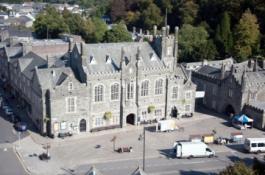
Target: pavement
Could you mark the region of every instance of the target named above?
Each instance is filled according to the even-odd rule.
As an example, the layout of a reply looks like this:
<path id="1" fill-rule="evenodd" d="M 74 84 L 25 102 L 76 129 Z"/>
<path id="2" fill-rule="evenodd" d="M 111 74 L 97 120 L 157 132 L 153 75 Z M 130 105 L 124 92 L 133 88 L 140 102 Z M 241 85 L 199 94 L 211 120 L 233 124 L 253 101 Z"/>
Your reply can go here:
<path id="1" fill-rule="evenodd" d="M 50 139 L 38 136 L 37 134 L 31 133 L 31 136 L 24 138 L 21 142 L 21 147 L 18 151 L 25 165 L 31 174 L 77 174 L 80 172 L 87 171 L 93 164 L 107 175 L 113 175 L 119 172 L 119 174 L 128 174 L 140 164 L 141 166 L 143 145 L 142 141 L 138 141 L 139 135 L 143 133 L 143 126 L 130 126 L 122 129 L 117 129 L 94 133 L 87 133 L 63 139 Z M 208 134 L 215 130 L 217 136 L 230 137 L 231 132 L 238 132 L 237 129 L 228 126 L 225 119 L 202 113 L 196 113 L 193 118 L 177 120 L 179 126 L 185 127 L 183 132 L 176 131 L 168 133 L 157 133 L 152 126 L 147 126 L 146 139 L 146 158 L 148 162 L 146 166 L 149 173 L 154 174 L 186 174 L 193 173 L 197 171 L 214 173 L 213 168 L 219 171 L 232 163 L 231 157 L 239 157 L 234 159 L 238 160 L 244 158 L 252 158 L 252 155 L 242 153 L 242 145 L 231 145 L 227 146 L 209 145 L 222 159 L 213 159 L 214 161 L 207 159 L 197 159 L 193 161 L 181 160 L 172 159 L 171 151 L 174 141 L 189 139 L 189 135 L 200 134 Z M 40 161 L 36 155 L 38 155 L 46 151 L 43 147 L 48 143 L 52 146 L 49 150 L 52 159 L 48 161 Z M 110 141 L 114 136 L 118 137 L 115 144 L 115 148 L 133 146 L 133 152 L 129 153 L 118 153 L 114 151 L 113 142 Z M 264 137 L 264 132 L 255 129 L 241 131 L 245 137 Z M 101 145 L 101 148 L 96 148 L 95 145 Z"/>

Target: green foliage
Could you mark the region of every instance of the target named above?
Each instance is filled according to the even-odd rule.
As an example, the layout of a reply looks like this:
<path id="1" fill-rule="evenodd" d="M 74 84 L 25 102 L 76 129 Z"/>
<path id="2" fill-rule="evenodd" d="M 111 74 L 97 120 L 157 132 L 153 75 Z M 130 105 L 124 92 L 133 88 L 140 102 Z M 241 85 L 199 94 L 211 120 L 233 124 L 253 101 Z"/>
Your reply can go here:
<path id="1" fill-rule="evenodd" d="M 69 32 L 69 29 L 62 16 L 57 12 L 55 8 L 48 6 L 45 11 L 44 11 L 37 16 L 35 21 L 34 22 L 33 27 L 34 25 L 34 30 L 38 38 L 46 38 L 48 33 L 48 37 L 51 38 L 57 38 L 60 33 Z"/>
<path id="2" fill-rule="evenodd" d="M 222 16 L 222 18 L 220 24 L 218 24 L 216 31 L 215 39 L 216 41 L 217 47 L 218 45 L 219 53 L 223 56 L 228 55 L 232 55 L 233 42 L 233 38 L 230 24 L 231 22 L 229 14 L 226 12 L 224 12 Z"/>
<path id="3" fill-rule="evenodd" d="M 197 27 L 195 27 L 189 24 L 184 24 L 179 33 L 179 39 L 180 55 L 180 59 L 183 61 L 199 61 L 208 58 L 204 58 L 202 52 L 205 50 L 200 48 L 203 47 L 207 48 L 206 49 L 214 46 L 210 46 L 214 43 L 207 43 L 208 41 L 208 37 L 209 37 L 208 33 L 205 28 L 201 26 Z"/>
<path id="4" fill-rule="evenodd" d="M 245 12 L 244 12 L 238 24 L 235 29 L 235 53 L 238 58 L 238 61 L 241 61 L 246 60 L 258 50 L 259 46 L 260 37 L 259 24 L 257 23 L 257 19 L 255 15 L 251 13 L 249 9 Z"/>
<path id="5" fill-rule="evenodd" d="M 155 106 L 154 105 L 150 105 L 149 107 L 148 105 L 148 113 L 150 113 L 154 112 L 155 108 Z"/>
<path id="6" fill-rule="evenodd" d="M 197 3 L 196 5 L 196 2 L 192 0 L 186 0 L 180 7 L 179 9 L 181 17 L 182 24 L 194 24 L 195 20 L 196 19 L 199 7 Z"/>
<path id="7" fill-rule="evenodd" d="M 148 9 L 146 9 L 142 12 L 141 19 L 143 23 L 143 26 L 147 29 L 152 29 L 154 25 L 160 25 L 162 23 L 163 19 L 161 15 L 161 11 L 160 10 L 156 5 L 157 4 L 151 3 L 150 3 L 147 8 Z"/>
<path id="8" fill-rule="evenodd" d="M 86 42 L 95 43 L 102 42 L 104 41 L 104 37 L 107 30 L 107 26 L 104 21 L 99 18 L 95 17 L 87 21 L 85 26 L 84 28 L 84 32 L 86 32 L 85 36 L 84 37 Z"/>
<path id="9" fill-rule="evenodd" d="M 104 119 L 108 121 L 112 118 L 112 112 L 105 112 L 104 115 Z"/>
<path id="10" fill-rule="evenodd" d="M 237 162 L 239 163 L 236 163 L 232 166 L 228 166 L 226 169 L 219 173 L 219 175 L 255 175 L 255 173 L 252 169 L 248 167 L 242 162 Z"/>
<path id="11" fill-rule="evenodd" d="M 111 28 L 113 29 L 107 31 L 105 34 L 104 38 L 106 42 L 128 42 L 132 41 L 131 35 L 126 28 L 126 26 L 124 24 L 120 23 L 116 25 Z"/>

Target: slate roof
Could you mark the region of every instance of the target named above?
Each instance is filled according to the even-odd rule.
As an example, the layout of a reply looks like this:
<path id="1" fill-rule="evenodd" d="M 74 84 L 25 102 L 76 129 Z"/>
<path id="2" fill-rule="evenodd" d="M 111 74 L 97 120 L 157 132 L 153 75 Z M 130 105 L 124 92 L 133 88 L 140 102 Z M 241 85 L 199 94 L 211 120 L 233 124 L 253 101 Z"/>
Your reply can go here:
<path id="1" fill-rule="evenodd" d="M 8 30 L 10 36 L 13 37 L 11 36 L 15 37 L 13 36 L 20 37 L 32 37 L 33 35 L 31 31 L 29 30 L 24 30 L 18 29 L 14 27 L 10 26 L 4 26 L 6 27 L 2 27 L 1 30 Z"/>
<path id="2" fill-rule="evenodd" d="M 54 87 L 57 86 L 61 85 L 64 80 L 70 75 L 74 73 L 72 71 L 70 67 L 65 67 L 63 68 L 53 68 L 37 69 L 37 76 L 38 78 L 42 89 L 49 89 Z"/>
<path id="3" fill-rule="evenodd" d="M 11 58 L 17 58 L 21 56 L 22 56 L 23 48 L 21 46 L 18 46 L 14 47 L 6 47 L 6 51 L 8 56 Z"/>
<path id="4" fill-rule="evenodd" d="M 146 42 L 136 43 L 132 42 L 128 43 L 129 42 L 126 42 L 122 43 L 114 43 L 116 44 L 111 43 L 89 44 L 87 44 L 83 46 L 83 57 L 86 60 L 84 64 L 87 67 L 88 73 L 107 72 L 111 72 L 120 70 L 121 54 L 122 47 L 124 50 L 124 58 L 127 63 L 131 62 L 135 63 L 136 59 L 136 57 L 138 46 L 141 50 L 141 54 L 142 61 L 141 63 L 144 68 L 161 68 L 165 67 L 165 65 L 157 55 L 150 45 Z M 110 64 L 106 64 L 106 60 L 108 56 L 109 56 L 112 60 Z M 91 59 L 95 60 L 94 64 L 90 63 Z"/>
<path id="5" fill-rule="evenodd" d="M 18 66 L 19 66 L 22 73 L 29 79 L 31 79 L 33 75 L 33 70 L 34 72 L 35 67 L 43 67 L 47 65 L 47 61 L 41 57 L 36 54 L 32 52 L 29 52 L 29 53 L 22 57 L 16 60 L 18 61 Z"/>

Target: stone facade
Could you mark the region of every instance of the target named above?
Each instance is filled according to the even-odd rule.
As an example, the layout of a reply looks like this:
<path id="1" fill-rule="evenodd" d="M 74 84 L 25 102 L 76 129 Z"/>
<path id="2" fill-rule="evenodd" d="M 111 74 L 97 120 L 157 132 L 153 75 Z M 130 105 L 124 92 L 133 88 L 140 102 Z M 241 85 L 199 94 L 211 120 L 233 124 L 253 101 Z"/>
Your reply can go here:
<path id="1" fill-rule="evenodd" d="M 241 113 L 245 105 L 253 104 L 257 105 L 265 101 L 265 79 L 264 75 L 265 71 L 263 68 L 263 61 L 260 65 L 257 61 L 250 60 L 245 62 L 240 63 L 236 63 L 231 65 L 222 64 L 222 66 L 216 66 L 216 67 L 205 65 L 207 66 L 203 66 L 198 70 L 192 72 L 192 78 L 195 84 L 197 84 L 197 91 L 205 91 L 205 97 L 199 102 L 208 108 L 221 113 L 225 113 L 229 115 L 233 114 L 237 114 Z M 253 113 L 252 118 L 260 118 L 261 116 L 256 117 Z M 264 119 L 260 119 L 255 121 L 257 122 Z M 249 109 L 246 110 L 249 111 Z"/>
<path id="2" fill-rule="evenodd" d="M 67 47 L 58 45 L 48 51 L 46 47 L 53 44 L 38 41 L 35 45 L 37 49 L 33 49 L 26 44 L 22 45 L 22 56 L 11 61 L 6 58 L 10 70 L 7 70 L 11 86 L 14 86 L 12 93 L 19 95 L 26 107 L 29 115 L 42 134 L 46 133 L 50 135 L 56 135 L 61 132 L 66 132 L 71 131 L 75 133 L 84 132 L 89 132 L 120 127 L 123 127 L 129 124 L 135 125 L 164 118 L 179 117 L 183 115 L 191 115 L 194 111 L 196 86 L 191 80 L 191 72 L 187 72 L 182 66 L 177 64 L 178 38 L 178 28 L 176 28 L 175 35 L 169 35 L 169 27 L 163 27 L 161 35 L 154 34 L 152 43 L 144 42 L 119 43 L 85 44 L 82 42 L 75 42 L 69 39 Z M 44 50 L 49 55 L 54 52 L 53 56 L 44 56 Z M 18 75 L 16 78 L 13 73 Z M 38 51 L 36 54 L 34 50 Z"/>

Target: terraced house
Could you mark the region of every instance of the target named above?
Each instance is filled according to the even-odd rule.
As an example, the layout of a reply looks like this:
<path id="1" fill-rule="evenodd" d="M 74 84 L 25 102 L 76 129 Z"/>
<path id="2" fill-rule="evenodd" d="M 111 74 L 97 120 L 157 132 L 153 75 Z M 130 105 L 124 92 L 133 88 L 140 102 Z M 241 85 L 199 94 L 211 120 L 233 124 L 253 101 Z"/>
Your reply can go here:
<path id="1" fill-rule="evenodd" d="M 31 98 L 27 99 L 27 103 L 30 107 L 30 116 L 39 129 L 41 133 L 46 133 L 50 135 L 56 135 L 61 132 L 66 132 L 70 131 L 75 133 L 84 132 L 89 132 L 120 127 L 124 127 L 129 124 L 134 125 L 149 121 L 156 121 L 164 118 L 179 117 L 186 114 L 190 115 L 194 112 L 195 92 L 196 87 L 191 80 L 191 72 L 186 72 L 183 67 L 177 64 L 178 40 L 178 28 L 176 28 L 174 36 L 169 34 L 169 27 L 163 27 L 161 34 L 154 33 L 152 42 L 111 43 L 89 44 L 69 40 L 69 50 L 67 54 L 60 58 L 46 57 L 34 53 L 34 49 L 28 56 L 40 60 L 40 64 L 36 65 L 31 72 L 30 90 Z M 66 64 L 58 64 L 62 62 Z M 23 59 L 23 57 L 17 59 Z"/>

